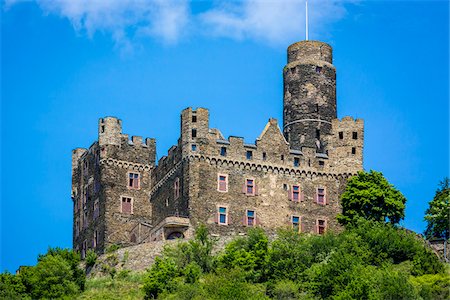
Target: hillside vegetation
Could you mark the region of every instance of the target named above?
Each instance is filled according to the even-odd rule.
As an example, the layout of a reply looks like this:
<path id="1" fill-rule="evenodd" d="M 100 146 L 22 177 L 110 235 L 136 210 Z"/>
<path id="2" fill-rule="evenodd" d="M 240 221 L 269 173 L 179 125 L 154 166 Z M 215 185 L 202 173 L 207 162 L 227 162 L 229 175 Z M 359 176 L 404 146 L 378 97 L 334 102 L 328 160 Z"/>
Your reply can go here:
<path id="1" fill-rule="evenodd" d="M 3 273 L 0 277 L 0 298 L 5 299 L 224 299 L 449 299 L 450 279 L 448 269 L 428 247 L 415 234 L 388 224 L 360 220 L 353 226 L 349 226 L 341 233 L 328 233 L 323 236 L 296 233 L 290 230 L 280 231 L 277 238 L 270 242 L 264 231 L 258 229 L 250 230 L 248 236 L 235 239 L 216 255 L 211 254 L 213 243 L 203 225 L 198 228 L 195 239 L 166 247 L 162 256 L 145 273 L 109 272 L 108 276 L 85 280 L 83 270 L 78 268 L 79 257 L 70 250 L 50 249 L 47 254 L 40 256 L 38 265 L 21 270 L 19 275 Z"/>

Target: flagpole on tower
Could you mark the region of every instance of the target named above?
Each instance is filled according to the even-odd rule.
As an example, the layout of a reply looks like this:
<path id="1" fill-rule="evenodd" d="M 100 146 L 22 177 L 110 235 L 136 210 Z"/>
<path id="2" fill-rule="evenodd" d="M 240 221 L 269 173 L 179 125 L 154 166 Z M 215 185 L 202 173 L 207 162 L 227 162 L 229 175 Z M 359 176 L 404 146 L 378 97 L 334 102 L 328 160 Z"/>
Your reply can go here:
<path id="1" fill-rule="evenodd" d="M 306 25 L 305 23 L 306 27 L 306 41 L 308 41 L 308 2 L 309 1 L 305 0 L 305 11 L 306 19 L 305 17 L 306 21 L 305 19 L 306 23 L 305 21 Z"/>

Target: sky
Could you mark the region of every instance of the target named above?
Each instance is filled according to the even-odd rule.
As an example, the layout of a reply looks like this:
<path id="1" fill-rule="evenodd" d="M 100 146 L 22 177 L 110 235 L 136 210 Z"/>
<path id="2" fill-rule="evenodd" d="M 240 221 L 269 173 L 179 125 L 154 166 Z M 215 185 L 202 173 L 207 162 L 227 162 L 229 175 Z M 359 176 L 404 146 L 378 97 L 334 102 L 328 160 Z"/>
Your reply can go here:
<path id="1" fill-rule="evenodd" d="M 282 70 L 286 62 L 286 46 L 305 38 L 305 18 L 304 1 L 191 1 L 95 0 L 23 1 L 3 0 L 1 4 L 1 207 L 0 271 L 14 272 L 21 265 L 34 265 L 38 253 L 45 253 L 49 246 L 72 247 L 71 150 L 77 147 L 89 147 L 97 138 L 97 120 L 107 115 L 122 118 L 124 133 L 157 138 L 157 157 L 163 157 L 179 137 L 180 111 L 187 107 L 207 107 L 210 111 L 210 126 L 221 130 L 224 135 L 242 136 L 250 144 L 258 137 L 270 116 L 282 121 L 283 86 Z M 364 169 L 379 171 L 407 197 L 406 217 L 401 225 L 420 233 L 425 229 L 424 213 L 441 180 L 449 173 L 449 1 L 336 1 L 309 0 L 309 38 L 329 43 L 334 48 L 334 64 L 337 69 L 337 99 L 338 117 L 351 116 L 365 119 Z"/>

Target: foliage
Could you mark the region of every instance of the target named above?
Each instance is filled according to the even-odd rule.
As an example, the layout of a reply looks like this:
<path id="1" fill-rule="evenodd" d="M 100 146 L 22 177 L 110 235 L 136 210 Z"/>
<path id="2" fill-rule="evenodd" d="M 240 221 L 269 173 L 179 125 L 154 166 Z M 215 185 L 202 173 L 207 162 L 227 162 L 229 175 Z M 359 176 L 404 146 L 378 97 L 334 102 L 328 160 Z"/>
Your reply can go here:
<path id="1" fill-rule="evenodd" d="M 108 253 L 112 253 L 116 251 L 121 248 L 121 246 L 117 244 L 112 244 L 108 247 L 107 247 L 105 252 Z"/>
<path id="2" fill-rule="evenodd" d="M 109 277 L 92 278 L 87 280 L 86 284 L 86 288 L 84 292 L 75 299 L 101 300 L 108 299 L 114 300 L 131 299 L 144 299 L 144 293 L 142 289 L 143 273 L 128 273 L 128 275 L 122 277 L 120 271 L 114 280 Z"/>
<path id="3" fill-rule="evenodd" d="M 342 207 L 342 214 L 338 214 L 338 222 L 344 225 L 349 223 L 353 223 L 359 218 L 381 222 L 388 221 L 394 225 L 404 218 L 404 214 L 406 199 L 397 189 L 385 179 L 382 173 L 371 170 L 370 172 L 360 172 L 349 180 L 341 199 Z"/>
<path id="4" fill-rule="evenodd" d="M 91 249 L 89 251 L 88 249 L 85 260 L 86 264 L 87 267 L 91 267 L 94 266 L 97 260 L 97 255 L 95 251 Z"/>
<path id="5" fill-rule="evenodd" d="M 175 248 L 166 252 L 147 273 L 145 289 L 147 298 L 178 299 L 330 299 L 430 299 L 446 296 L 445 289 L 450 287 L 447 276 L 443 275 L 444 267 L 437 257 L 417 235 L 388 223 L 359 219 L 352 223 L 342 233 L 328 233 L 322 236 L 299 234 L 291 230 L 280 231 L 277 238 L 270 244 L 264 231 L 258 229 L 250 230 L 247 236 L 235 239 L 213 258 L 212 268 L 207 272 L 191 259 L 195 256 L 189 243 L 178 244 Z"/>
<path id="6" fill-rule="evenodd" d="M 119 262 L 117 253 L 109 253 L 106 257 L 104 261 L 101 266 L 101 269 L 103 273 L 108 274 L 111 276 L 111 279 L 115 279 L 114 278 L 117 272 L 116 266 L 117 266 Z"/>
<path id="7" fill-rule="evenodd" d="M 263 230 L 259 228 L 249 230 L 247 238 L 243 238 L 237 239 L 231 242 L 225 247 L 225 251 L 217 257 L 217 268 L 239 268 L 245 271 L 246 277 L 249 280 L 253 282 L 262 282 L 265 278 L 265 273 L 268 250 L 268 239 Z"/>
<path id="8" fill-rule="evenodd" d="M 428 239 L 435 238 L 442 238 L 449 239 L 449 235 L 450 219 L 449 215 L 450 209 L 450 178 L 446 178 L 440 182 L 439 186 L 432 201 L 429 202 L 429 207 L 424 214 L 426 214 L 424 218 L 427 223 L 427 227 L 425 231 L 425 234 Z"/>
<path id="9" fill-rule="evenodd" d="M 30 297 L 26 297 L 26 291 L 27 291 L 26 287 L 19 276 L 13 275 L 7 272 L 0 274 L 0 299 L 24 299 L 26 298 L 31 299 Z"/>

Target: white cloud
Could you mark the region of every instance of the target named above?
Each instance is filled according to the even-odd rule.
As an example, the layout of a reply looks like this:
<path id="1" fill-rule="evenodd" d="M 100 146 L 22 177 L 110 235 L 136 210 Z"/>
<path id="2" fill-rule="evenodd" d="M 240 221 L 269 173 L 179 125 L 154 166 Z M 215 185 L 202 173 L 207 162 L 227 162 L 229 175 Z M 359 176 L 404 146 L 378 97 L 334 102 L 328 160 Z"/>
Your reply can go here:
<path id="1" fill-rule="evenodd" d="M 305 0 L 267 0 L 216 1 L 212 3 L 207 10 L 196 14 L 191 13 L 191 0 L 35 0 L 46 14 L 54 14 L 69 20 L 77 31 L 92 37 L 98 32 L 110 35 L 119 48 L 131 48 L 134 41 L 143 37 L 155 38 L 165 43 L 176 43 L 183 35 L 198 33 L 236 39 L 253 39 L 265 43 L 287 43 L 298 40 L 303 39 L 305 35 Z M 344 17 L 346 12 L 343 1 L 331 0 L 310 0 L 308 4 L 310 9 L 310 36 L 326 33 L 327 26 Z M 9 8 L 21 0 L 5 0 L 5 8 Z M 193 32 L 187 32 L 194 28 Z"/>
<path id="2" fill-rule="evenodd" d="M 304 38 L 305 34 L 305 0 L 285 0 L 273 1 L 245 0 L 216 8 L 203 14 L 201 18 L 214 35 L 242 39 L 249 38 L 271 43 L 281 43 L 290 42 Z M 310 1 L 308 2 L 309 10 L 309 20 L 310 34 L 320 34 L 330 24 L 344 17 L 346 10 L 345 10 L 343 1 L 321 0 Z"/>
<path id="3" fill-rule="evenodd" d="M 84 32 L 90 37 L 99 32 L 110 34 L 113 39 L 119 46 L 127 45 L 129 41 L 138 35 L 142 35 L 159 38 L 164 42 L 171 43 L 176 42 L 183 32 L 183 29 L 189 21 L 189 4 L 187 0 L 152 0 L 148 1 L 140 0 L 37 0 L 37 2 L 44 12 L 50 14 L 55 14 L 69 19 L 77 31 Z"/>

